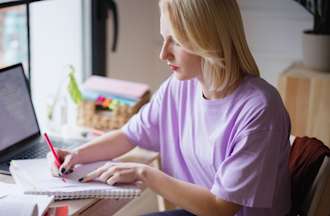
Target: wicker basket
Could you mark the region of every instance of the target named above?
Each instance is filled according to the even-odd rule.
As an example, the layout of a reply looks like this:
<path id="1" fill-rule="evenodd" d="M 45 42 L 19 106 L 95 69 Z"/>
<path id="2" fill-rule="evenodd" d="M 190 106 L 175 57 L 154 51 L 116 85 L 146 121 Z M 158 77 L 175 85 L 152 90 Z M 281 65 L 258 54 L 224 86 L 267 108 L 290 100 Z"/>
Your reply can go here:
<path id="1" fill-rule="evenodd" d="M 128 121 L 130 117 L 136 113 L 140 108 L 150 100 L 150 92 L 146 92 L 135 104 L 131 106 L 125 105 L 119 105 L 111 111 L 104 111 L 96 110 L 96 105 L 95 101 L 88 101 L 86 100 L 81 102 L 78 107 L 77 122 L 78 125 L 81 126 L 107 131 L 120 128 Z"/>

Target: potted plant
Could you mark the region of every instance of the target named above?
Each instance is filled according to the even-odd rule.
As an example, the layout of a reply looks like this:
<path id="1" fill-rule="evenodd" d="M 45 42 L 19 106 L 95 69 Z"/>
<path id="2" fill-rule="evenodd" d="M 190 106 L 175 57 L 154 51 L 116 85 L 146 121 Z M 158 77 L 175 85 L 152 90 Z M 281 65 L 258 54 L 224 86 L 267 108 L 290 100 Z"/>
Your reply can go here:
<path id="1" fill-rule="evenodd" d="M 330 72 L 330 0 L 293 0 L 299 3 L 309 12 L 313 15 L 314 19 L 314 26 L 312 30 L 308 30 L 304 31 L 303 38 L 303 63 L 308 67 L 319 70 L 324 71 Z"/>

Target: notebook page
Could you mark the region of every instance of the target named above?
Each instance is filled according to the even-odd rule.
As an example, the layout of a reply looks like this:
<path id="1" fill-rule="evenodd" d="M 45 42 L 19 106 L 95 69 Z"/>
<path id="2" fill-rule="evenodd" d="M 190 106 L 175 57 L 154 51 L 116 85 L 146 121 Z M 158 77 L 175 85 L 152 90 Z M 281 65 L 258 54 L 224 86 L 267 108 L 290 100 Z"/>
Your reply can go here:
<path id="1" fill-rule="evenodd" d="M 103 161 L 82 165 L 78 165 L 74 168 L 74 172 L 70 174 L 63 177 L 54 177 L 51 172 L 47 159 L 29 159 L 27 160 L 18 160 L 12 161 L 11 165 L 15 167 L 16 172 L 19 172 L 19 176 L 21 176 L 29 181 L 29 183 L 34 184 L 33 187 L 36 187 L 41 190 L 46 189 L 56 188 L 75 187 L 83 187 L 87 184 L 93 186 L 106 185 L 103 183 L 98 183 L 94 182 L 86 183 L 79 183 L 78 179 L 85 176 L 88 173 L 92 171 L 105 164 L 108 161 Z"/>
<path id="2" fill-rule="evenodd" d="M 60 177 L 55 177 L 51 175 L 51 171 L 46 159 L 32 159 L 28 160 L 20 160 L 12 161 L 10 169 L 15 180 L 23 189 L 25 194 L 54 195 L 55 200 L 67 199 L 88 198 L 133 198 L 140 195 L 141 189 L 134 185 L 129 185 L 111 186 L 104 183 L 95 181 L 86 183 L 81 183 L 77 180 L 84 176 L 89 172 L 92 171 L 106 163 L 106 161 L 77 166 L 73 169 L 75 170 L 71 175 L 66 175 L 64 180 Z"/>

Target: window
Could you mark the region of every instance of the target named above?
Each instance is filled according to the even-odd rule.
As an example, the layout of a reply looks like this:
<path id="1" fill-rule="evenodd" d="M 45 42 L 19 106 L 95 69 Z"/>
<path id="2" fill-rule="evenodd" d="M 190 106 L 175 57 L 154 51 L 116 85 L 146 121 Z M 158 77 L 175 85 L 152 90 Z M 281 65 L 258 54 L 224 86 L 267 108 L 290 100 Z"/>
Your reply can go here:
<path id="1" fill-rule="evenodd" d="M 29 80 L 32 97 L 38 118 L 41 126 L 45 119 L 45 109 L 47 101 L 52 97 L 56 97 L 59 86 L 63 86 L 64 92 L 63 79 L 67 72 L 68 65 L 74 65 L 78 81 L 81 81 L 93 72 L 99 75 L 105 75 L 106 35 L 106 24 L 107 14 L 109 10 L 113 10 L 113 17 L 117 17 L 115 2 L 110 0 L 54 0 L 50 1 L 44 0 L 0 0 L 0 67 L 8 66 L 19 62 L 23 63 L 26 74 Z M 118 32 L 118 27 L 116 24 L 114 32 Z M 117 39 L 117 33 L 113 38 Z"/>
<path id="2" fill-rule="evenodd" d="M 47 106 L 53 102 L 58 92 L 66 93 L 65 79 L 68 72 L 67 65 L 73 65 L 76 70 L 76 78 L 81 81 L 87 72 L 91 71 L 86 64 L 91 58 L 89 54 L 85 52 L 85 47 L 91 45 L 90 39 L 86 35 L 91 32 L 86 31 L 88 21 L 91 17 L 84 18 L 86 11 L 90 10 L 86 0 L 63 0 L 43 1 L 23 0 L 21 1 L 0 1 L 0 67 L 8 66 L 17 63 L 22 62 L 29 82 L 33 101 L 36 112 L 41 128 L 46 127 Z"/>
<path id="3" fill-rule="evenodd" d="M 20 6 L 15 6 L 0 8 L 0 67 L 4 67 L 10 65 L 21 62 L 25 65 L 26 72 L 28 67 L 27 39 L 26 10 L 26 5 L 18 5 Z"/>

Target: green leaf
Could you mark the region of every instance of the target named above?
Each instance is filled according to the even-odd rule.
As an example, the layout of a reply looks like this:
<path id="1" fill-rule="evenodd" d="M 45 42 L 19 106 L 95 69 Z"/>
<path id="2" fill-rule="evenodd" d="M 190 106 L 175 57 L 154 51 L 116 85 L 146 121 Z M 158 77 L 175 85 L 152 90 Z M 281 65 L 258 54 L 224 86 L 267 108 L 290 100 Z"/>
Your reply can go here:
<path id="1" fill-rule="evenodd" d="M 76 105 L 80 104 L 80 103 L 83 99 L 82 95 L 76 80 L 75 75 L 74 76 L 75 71 L 73 66 L 70 66 L 69 78 L 69 82 L 67 87 L 71 98 Z"/>

